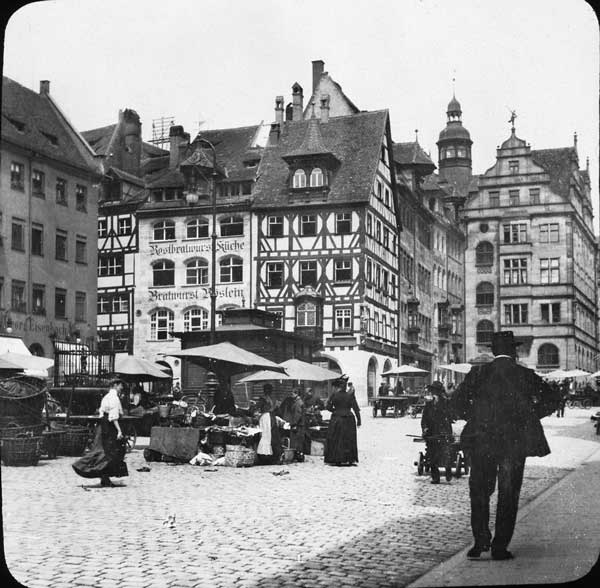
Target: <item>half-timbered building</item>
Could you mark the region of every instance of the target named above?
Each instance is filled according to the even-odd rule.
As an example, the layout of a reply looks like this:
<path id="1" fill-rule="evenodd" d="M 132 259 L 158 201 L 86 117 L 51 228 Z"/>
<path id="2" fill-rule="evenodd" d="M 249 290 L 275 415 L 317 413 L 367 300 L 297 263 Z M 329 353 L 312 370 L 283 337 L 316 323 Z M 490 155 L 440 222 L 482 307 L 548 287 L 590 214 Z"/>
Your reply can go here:
<path id="1" fill-rule="evenodd" d="M 283 97 L 276 97 L 275 118 L 261 164 L 254 194 L 253 210 L 257 236 L 256 261 L 256 303 L 260 309 L 281 313 L 283 329 L 298 332 L 321 332 L 324 348 L 320 357 L 348 375 L 356 386 L 359 402 L 365 403 L 374 390 L 379 375 L 397 362 L 397 246 L 399 219 L 396 208 L 395 176 L 392 172 L 390 123 L 387 110 L 330 116 L 330 94 L 319 94 L 318 82 L 328 79 L 318 69 L 311 108 L 304 110 L 302 88 L 296 83 L 293 87 L 293 101 L 284 120 Z"/>
<path id="2" fill-rule="evenodd" d="M 135 318 L 134 294 L 136 282 L 136 258 L 138 251 L 137 209 L 145 201 L 144 176 L 150 176 L 157 163 L 164 162 L 166 156 L 168 162 L 168 152 L 142 141 L 139 115 L 129 108 L 119 112 L 119 121 L 115 124 L 87 131 L 82 134 L 102 161 L 104 171 L 98 213 L 98 284 L 97 307 L 98 338 L 100 345 L 117 353 L 133 353 L 133 329 Z"/>

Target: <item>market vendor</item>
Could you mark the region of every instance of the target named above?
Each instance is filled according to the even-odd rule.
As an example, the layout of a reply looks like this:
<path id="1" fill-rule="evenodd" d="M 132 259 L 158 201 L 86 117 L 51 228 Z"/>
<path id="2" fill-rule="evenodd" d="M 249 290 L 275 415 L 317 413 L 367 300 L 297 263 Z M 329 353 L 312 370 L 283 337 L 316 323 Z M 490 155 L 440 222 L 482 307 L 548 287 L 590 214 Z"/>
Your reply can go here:
<path id="1" fill-rule="evenodd" d="M 297 389 L 293 388 L 291 394 L 283 400 L 276 414 L 290 424 L 290 448 L 306 453 L 307 437 L 305 411 L 305 407 Z"/>
<path id="2" fill-rule="evenodd" d="M 285 426 L 286 422 L 271 411 L 267 399 L 261 397 L 257 404 L 257 413 L 259 417 L 258 425 L 261 430 L 261 437 L 257 449 L 257 457 L 259 465 L 279 464 L 283 453 L 279 428 Z"/>
<path id="3" fill-rule="evenodd" d="M 235 400 L 230 388 L 220 383 L 214 395 L 214 403 L 213 410 L 214 414 L 223 414 L 236 415 L 236 409 Z"/>

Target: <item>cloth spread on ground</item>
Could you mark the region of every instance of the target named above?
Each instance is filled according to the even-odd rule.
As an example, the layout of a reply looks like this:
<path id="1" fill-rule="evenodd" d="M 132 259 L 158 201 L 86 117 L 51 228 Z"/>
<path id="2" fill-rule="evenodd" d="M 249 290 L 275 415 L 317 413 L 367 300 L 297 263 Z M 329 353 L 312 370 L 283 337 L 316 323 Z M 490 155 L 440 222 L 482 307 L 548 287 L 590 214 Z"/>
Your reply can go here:
<path id="1" fill-rule="evenodd" d="M 158 427 L 152 427 L 150 440 L 149 449 L 174 458 L 188 461 L 198 454 L 198 447 L 200 439 L 200 430 L 196 428 Z"/>

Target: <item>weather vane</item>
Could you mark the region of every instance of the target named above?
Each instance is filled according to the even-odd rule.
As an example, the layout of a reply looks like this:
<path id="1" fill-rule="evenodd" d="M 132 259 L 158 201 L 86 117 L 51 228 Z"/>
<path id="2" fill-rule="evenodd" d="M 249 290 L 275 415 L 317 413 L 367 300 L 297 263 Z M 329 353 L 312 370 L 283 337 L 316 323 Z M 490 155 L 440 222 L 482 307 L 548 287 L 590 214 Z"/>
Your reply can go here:
<path id="1" fill-rule="evenodd" d="M 509 121 L 507 121 L 511 123 L 511 129 L 514 134 L 515 129 L 514 122 L 517 117 L 516 111 L 511 109 L 509 109 L 511 113 L 511 115 Z"/>

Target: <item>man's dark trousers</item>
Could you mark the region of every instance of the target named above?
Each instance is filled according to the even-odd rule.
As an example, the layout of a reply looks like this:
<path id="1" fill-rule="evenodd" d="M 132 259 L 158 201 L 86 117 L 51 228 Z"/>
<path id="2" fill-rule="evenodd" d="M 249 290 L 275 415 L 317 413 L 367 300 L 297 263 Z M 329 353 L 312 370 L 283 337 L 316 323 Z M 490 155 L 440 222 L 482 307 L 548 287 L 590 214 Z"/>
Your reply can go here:
<path id="1" fill-rule="evenodd" d="M 484 450 L 469 452 L 471 468 L 469 482 L 471 505 L 471 525 L 476 544 L 482 546 L 491 544 L 491 534 L 489 528 L 489 503 L 498 479 L 498 498 L 494 539 L 491 545 L 493 552 L 500 552 L 506 549 L 512 537 L 517 516 L 519 496 L 522 483 L 525 460 L 525 456 L 494 456 Z"/>

